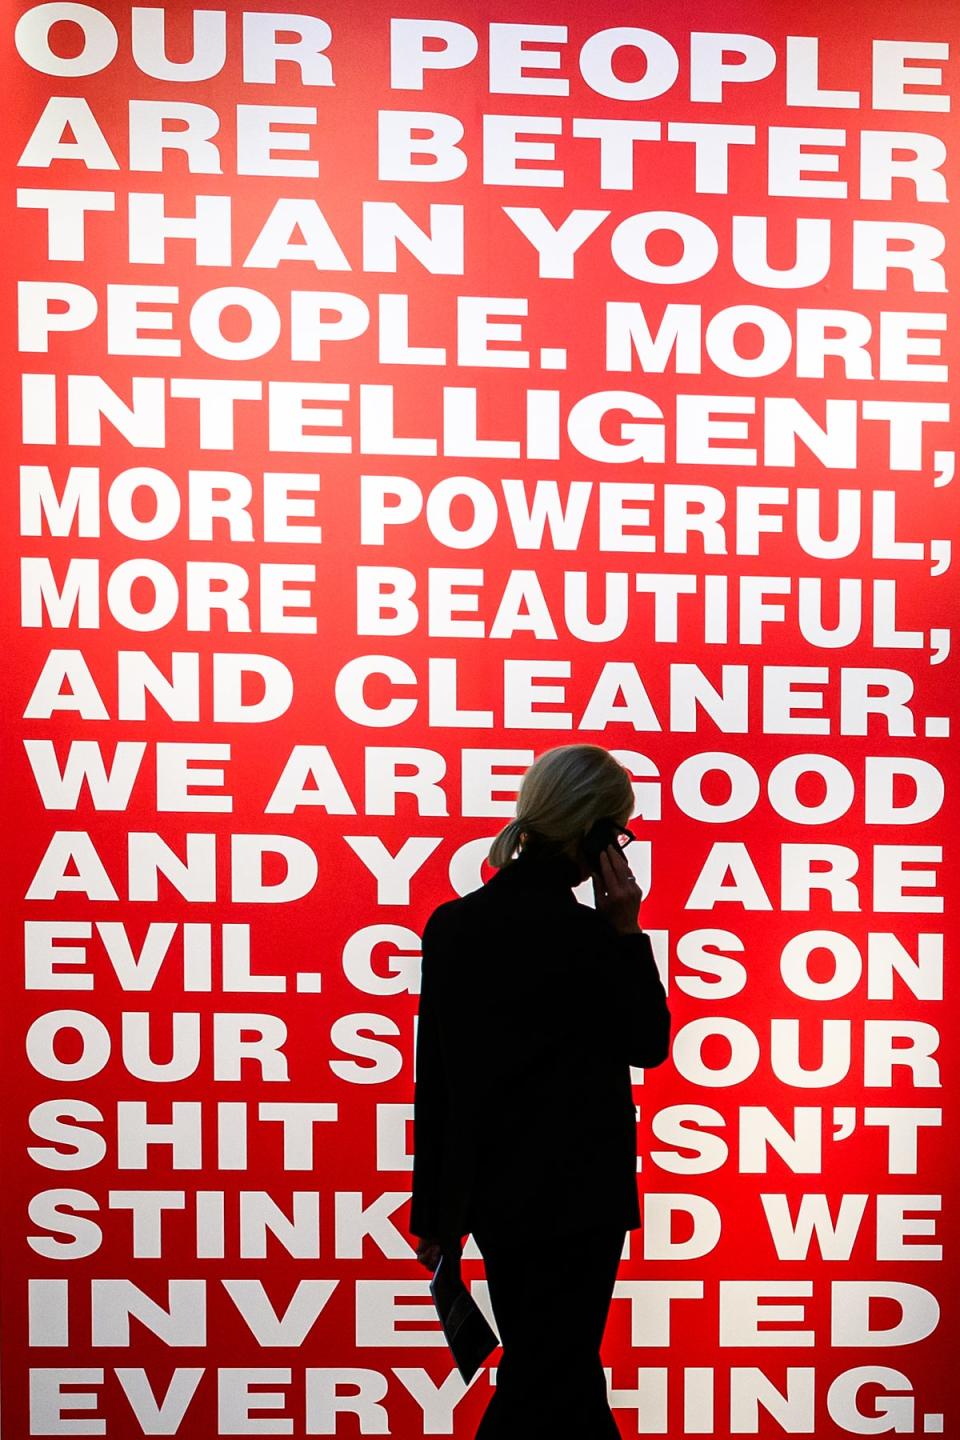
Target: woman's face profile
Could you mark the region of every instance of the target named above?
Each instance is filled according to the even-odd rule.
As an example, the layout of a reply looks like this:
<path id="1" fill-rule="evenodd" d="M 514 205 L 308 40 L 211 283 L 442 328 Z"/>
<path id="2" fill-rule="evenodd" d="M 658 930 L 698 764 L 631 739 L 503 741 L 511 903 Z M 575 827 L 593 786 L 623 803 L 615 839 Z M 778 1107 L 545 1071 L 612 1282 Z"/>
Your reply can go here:
<path id="1" fill-rule="evenodd" d="M 578 877 L 575 883 L 579 884 L 590 878 L 591 874 L 597 873 L 597 864 L 593 863 L 592 857 L 586 854 L 583 847 L 583 842 L 588 831 L 583 831 L 568 847 L 567 852 L 578 868 Z M 626 828 L 630 817 L 629 813 L 625 816 L 597 817 L 611 820 L 613 824 L 621 828 Z"/>

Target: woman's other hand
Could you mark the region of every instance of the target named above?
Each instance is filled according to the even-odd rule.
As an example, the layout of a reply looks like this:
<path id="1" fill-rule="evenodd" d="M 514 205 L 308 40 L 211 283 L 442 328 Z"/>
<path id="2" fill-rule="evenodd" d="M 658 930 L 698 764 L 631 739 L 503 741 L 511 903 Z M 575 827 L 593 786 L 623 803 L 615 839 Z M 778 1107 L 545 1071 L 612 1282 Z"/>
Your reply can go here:
<path id="1" fill-rule="evenodd" d="M 421 1238 L 416 1253 L 417 1260 L 432 1272 L 435 1271 L 439 1262 L 442 1248 L 440 1242 L 431 1238 Z"/>
<path id="2" fill-rule="evenodd" d="M 619 846 L 611 844 L 601 851 L 599 859 L 600 874 L 591 872 L 596 908 L 609 922 L 618 933 L 640 933 L 638 913 L 643 894 Z"/>

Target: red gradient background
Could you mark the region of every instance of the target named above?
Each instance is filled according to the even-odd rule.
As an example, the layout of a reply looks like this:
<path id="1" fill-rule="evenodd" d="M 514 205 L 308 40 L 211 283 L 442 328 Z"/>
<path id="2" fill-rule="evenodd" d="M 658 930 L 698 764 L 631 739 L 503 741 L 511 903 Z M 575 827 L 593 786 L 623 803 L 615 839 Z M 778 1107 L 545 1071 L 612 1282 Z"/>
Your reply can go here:
<path id="1" fill-rule="evenodd" d="M 795 468 L 677 466 L 670 418 L 675 393 L 796 397 L 818 415 L 825 398 L 946 400 L 950 385 L 848 379 L 836 360 L 822 379 L 727 377 L 704 358 L 701 375 L 615 375 L 604 370 L 603 303 L 641 299 L 656 318 L 666 303 L 770 305 L 792 322 L 797 306 L 948 313 L 957 228 L 949 205 L 920 204 L 904 182 L 887 202 L 857 199 L 856 133 L 863 128 L 914 130 L 954 138 L 955 113 L 875 112 L 869 107 L 871 39 L 960 41 L 950 4 L 684 3 L 641 18 L 627 5 L 445 5 L 437 15 L 475 28 L 481 53 L 469 69 L 429 75 L 424 92 L 390 90 L 389 18 L 422 11 L 338 0 L 321 12 L 333 29 L 334 88 L 303 87 L 296 67 L 281 63 L 275 87 L 242 82 L 239 11 L 227 11 L 228 62 L 213 80 L 179 85 L 143 76 L 130 60 L 130 10 L 104 4 L 121 37 L 117 57 L 102 73 L 66 80 L 34 72 L 14 50 L 15 5 L 1 27 L 7 122 L 3 306 L 7 361 L 3 691 L 6 751 L 2 1416 L 11 1440 L 30 1434 L 30 1367 L 102 1367 L 96 1412 L 69 1412 L 109 1435 L 141 1434 L 114 1368 L 143 1366 L 159 1399 L 177 1366 L 206 1370 L 176 1434 L 195 1440 L 218 1434 L 217 1367 L 288 1367 L 284 1409 L 254 1412 L 259 1420 L 305 1430 L 303 1367 L 382 1373 L 391 1435 L 424 1434 L 422 1411 L 396 1371 L 424 1369 L 436 1387 L 452 1372 L 398 1203 L 392 1254 L 368 1237 L 357 1257 L 337 1234 L 338 1196 L 409 1192 L 409 1168 L 377 1169 L 377 1107 L 412 1104 L 415 992 L 367 994 L 344 973 L 343 947 L 362 927 L 384 923 L 419 932 L 433 906 L 454 893 L 449 868 L 457 846 L 494 835 L 507 817 L 460 813 L 461 751 L 476 748 L 517 750 L 516 774 L 546 746 L 583 741 L 651 757 L 663 781 L 662 818 L 637 822 L 653 861 L 643 919 L 667 960 L 674 1029 L 716 1015 L 744 1022 L 759 1037 L 761 1061 L 739 1085 L 699 1086 L 669 1062 L 637 1086 L 640 1192 L 700 1193 L 720 1209 L 724 1231 L 714 1251 L 691 1261 L 646 1259 L 636 1230 L 620 1280 L 702 1280 L 705 1299 L 676 1308 L 670 1348 L 632 1346 L 628 1305 L 614 1301 L 602 1353 L 615 1391 L 634 1391 L 639 1368 L 669 1365 L 670 1435 L 686 1435 L 682 1367 L 716 1367 L 716 1435 L 729 1434 L 729 1367 L 759 1366 L 782 1391 L 789 1366 L 816 1367 L 816 1435 L 843 1435 L 824 1398 L 835 1376 L 855 1366 L 894 1366 L 910 1379 L 921 1415 L 951 1415 L 957 1310 L 946 1272 L 957 1240 L 955 1104 L 949 1092 L 958 1028 L 948 962 L 943 1002 L 919 999 L 898 982 L 891 1000 L 868 1000 L 865 981 L 836 1001 L 801 1000 L 781 981 L 781 947 L 802 929 L 835 929 L 863 944 L 869 931 L 894 931 L 912 955 L 923 932 L 952 934 L 955 905 L 956 762 L 951 738 L 923 737 L 922 718 L 955 712 L 956 659 L 933 665 L 927 649 L 876 650 L 869 631 L 835 654 L 805 642 L 794 619 L 770 628 L 762 646 L 738 644 L 734 603 L 729 644 L 705 646 L 695 609 L 683 609 L 676 643 L 654 641 L 649 598 L 636 597 L 625 635 L 597 646 L 571 637 L 430 638 L 424 592 L 430 567 L 481 567 L 485 583 L 476 617 L 489 623 L 510 570 L 535 568 L 554 616 L 561 615 L 563 572 L 609 570 L 895 579 L 901 628 L 948 626 L 956 599 L 956 565 L 934 578 L 927 563 L 871 558 L 868 535 L 847 560 L 815 561 L 789 532 L 763 538 L 760 555 L 646 555 L 600 551 L 592 502 L 579 553 L 517 550 L 505 519 L 500 478 L 537 479 L 654 482 L 653 533 L 660 533 L 660 486 L 673 482 L 821 488 L 827 511 L 838 488 L 896 490 L 899 534 L 922 541 L 955 533 L 958 486 L 933 486 L 932 448 L 953 448 L 952 431 L 938 426 L 919 471 L 890 471 L 882 426 L 860 426 L 857 470 L 829 470 L 801 446 Z M 565 446 L 556 462 L 346 454 L 293 454 L 269 449 L 264 406 L 240 405 L 232 451 L 201 450 L 194 407 L 179 403 L 162 450 L 138 450 L 107 424 L 100 447 L 21 444 L 18 372 L 101 374 L 124 395 L 131 375 L 348 383 L 344 431 L 355 436 L 359 385 L 393 384 L 402 433 L 436 435 L 442 384 L 478 386 L 483 433 L 509 438 L 519 425 L 524 387 L 559 388 L 563 409 L 596 389 L 637 389 L 668 416 L 665 465 L 600 466 Z M 274 351 L 254 361 L 217 361 L 196 348 L 185 319 L 197 296 L 228 283 L 262 290 L 284 310 L 291 289 L 410 294 L 412 343 L 454 347 L 457 295 L 527 297 L 526 348 L 568 346 L 566 371 L 380 365 L 374 331 L 328 348 L 319 364 L 290 360 L 288 325 Z M 59 490 L 69 464 L 99 466 L 103 483 L 130 465 L 158 466 L 182 487 L 189 468 L 236 470 L 253 480 L 253 544 L 188 540 L 185 515 L 167 539 L 141 545 L 104 524 L 100 538 L 19 536 L 18 465 L 49 464 Z M 182 578 L 188 560 L 243 564 L 252 572 L 253 632 L 188 630 L 183 613 L 158 632 L 131 633 L 103 611 L 97 629 L 20 626 L 18 557 L 49 556 L 58 580 L 72 556 L 97 558 L 103 571 L 146 554 Z M 97 940 L 89 942 L 90 991 L 37 991 L 24 988 L 23 923 L 32 920 L 123 921 L 136 950 L 152 921 L 250 924 L 253 971 L 289 977 L 286 993 L 222 993 L 215 944 L 212 991 L 184 991 L 179 932 L 152 991 L 124 992 Z M 446 475 L 473 474 L 500 498 L 502 526 L 480 550 L 451 550 L 432 537 L 422 516 L 377 547 L 360 544 L 360 474 L 411 475 L 425 494 Z M 569 138 L 574 115 L 757 125 L 757 146 L 732 152 L 729 195 L 696 194 L 690 146 L 641 145 L 634 192 L 599 189 L 596 143 Z M 625 215 L 662 207 L 699 216 L 719 234 L 720 258 L 704 279 L 682 286 L 644 287 L 612 263 L 607 233 Z M 74 810 L 45 810 L 23 743 L 50 738 L 63 765 L 71 739 L 98 740 L 109 760 L 118 741 L 147 741 L 144 763 L 126 811 L 96 811 L 85 786 Z M 835 1280 L 902 1281 L 931 1290 L 943 1305 L 939 1327 L 913 1346 L 831 1346 L 830 1295 Z M 92 1344 L 90 1281 L 127 1277 L 165 1308 L 168 1278 L 206 1281 L 207 1344 L 174 1348 L 133 1320 L 129 1348 Z M 665 96 L 634 107 L 603 99 L 580 80 L 575 56 L 590 33 L 644 23 L 678 48 L 681 78 Z M 465 275 L 429 275 L 402 247 L 395 275 L 362 272 L 361 205 L 393 199 L 425 228 L 431 202 L 465 206 Z M 127 261 L 127 192 L 163 191 L 170 213 L 190 214 L 197 194 L 233 197 L 234 265 L 198 268 L 188 241 L 171 241 L 163 267 Z M 162 175 L 128 170 L 126 104 L 129 98 L 199 102 L 219 112 L 223 174 L 189 174 L 183 155 L 170 152 Z M 852 288 L 849 258 L 854 221 L 891 218 L 944 229 L 948 293 L 916 293 L 901 270 L 884 293 Z M 461 179 L 430 186 L 378 180 L 377 109 L 430 109 L 460 117 L 470 165 Z M 790 264 L 794 217 L 830 216 L 834 233 L 830 276 L 811 292 L 747 286 L 730 264 L 730 217 L 769 215 L 775 264 Z M 563 188 L 483 185 L 480 116 L 495 113 L 563 116 Z M 833 1213 L 845 1193 L 871 1195 L 849 1260 L 778 1259 L 758 1196 L 825 1193 Z M 317 106 L 309 155 L 320 162 L 319 180 L 236 175 L 233 145 L 237 103 Z M 335 1102 L 338 1120 L 318 1126 L 313 1171 L 285 1169 L 279 1126 L 252 1121 L 247 1169 L 219 1171 L 213 1141 L 219 1101 Z M 487 93 L 487 23 L 567 24 L 567 97 Z M 319 879 L 303 899 L 273 907 L 230 899 L 228 836 L 239 833 L 295 835 L 317 852 Z M 850 182 L 847 199 L 768 198 L 764 139 L 767 125 L 818 125 L 848 132 L 837 178 Z M 720 1346 L 720 1281 L 813 1282 L 799 1329 L 814 1330 L 814 1345 Z M 157 831 L 180 855 L 191 832 L 218 836 L 218 900 L 188 902 L 164 881 L 155 904 L 125 899 L 128 832 Z M 213 722 L 210 656 L 230 651 L 275 655 L 294 673 L 291 707 L 264 727 Z M 324 272 L 302 259 L 265 271 L 240 264 L 279 195 L 316 198 L 350 262 L 350 271 Z M 201 710 L 198 722 L 173 721 L 151 702 L 144 722 L 116 720 L 117 651 L 144 649 L 165 670 L 175 652 L 200 652 Z M 786 822 L 766 800 L 766 775 L 786 755 L 836 756 L 857 780 L 854 805 L 829 827 Z M 741 820 L 709 825 L 682 813 L 669 782 L 686 756 L 713 750 L 746 756 L 761 778 L 761 800 Z M 178 358 L 108 356 L 104 298 L 107 284 L 178 285 Z M 841 665 L 899 668 L 914 676 L 917 735 L 840 735 L 836 675 Z M 154 742 L 229 743 L 230 814 L 157 811 Z M 173 1100 L 203 1102 L 203 1169 L 174 1169 L 160 1146 L 144 1172 L 120 1168 L 115 1145 L 117 1101 L 146 1100 L 151 1120 L 168 1121 Z M 823 841 L 861 853 L 861 910 L 836 915 L 821 892 L 807 912 L 779 908 L 780 846 Z M 945 774 L 946 800 L 936 817 L 909 828 L 864 822 L 864 756 L 921 757 Z M 61 1008 L 90 1010 L 110 1029 L 112 1056 L 99 1075 L 69 1084 L 36 1073 L 24 1040 L 37 1016 Z M 689 101 L 689 33 L 709 29 L 764 36 L 779 59 L 770 79 L 730 89 L 721 107 Z M 790 1129 L 795 1105 L 824 1107 L 823 1174 L 796 1174 L 774 1154 L 764 1175 L 738 1173 L 738 1115 L 764 1105 Z M 85 96 L 121 165 L 113 172 L 58 159 L 45 171 L 16 163 L 49 95 Z M 362 727 L 342 714 L 333 691 L 342 666 L 359 654 L 397 655 L 417 674 L 415 713 L 398 727 Z M 669 665 L 694 662 L 718 685 L 722 663 L 749 666 L 749 734 L 725 735 L 702 714 L 695 734 L 669 732 Z M 573 280 L 538 279 L 534 252 L 500 212 L 507 205 L 608 209 L 612 216 L 580 252 Z M 239 1257 L 236 1194 L 264 1190 L 288 1213 L 294 1191 L 319 1192 L 320 1255 L 299 1260 L 271 1240 L 262 1260 Z M 213 1078 L 212 1015 L 233 1011 L 278 1014 L 287 1026 L 288 1081 L 267 1083 L 249 1063 L 236 1083 Z M 82 283 L 102 300 L 99 319 L 83 333 L 53 336 L 49 355 L 17 354 L 16 280 Z M 872 1020 L 923 1021 L 939 1029 L 942 1087 L 915 1087 L 903 1068 L 889 1087 L 863 1084 L 863 1025 Z M 364 786 L 364 751 L 384 745 L 434 749 L 446 759 L 446 814 L 422 815 L 408 793 L 385 815 Z M 943 846 L 941 914 L 872 911 L 871 845 Z M 98 1107 L 107 1156 L 91 1169 L 52 1171 L 30 1159 L 32 1107 L 64 1096 Z M 280 1315 L 302 1279 L 339 1282 L 300 1347 L 259 1347 L 221 1283 L 259 1279 Z M 59 1186 L 84 1190 L 99 1202 L 103 1244 L 86 1259 L 46 1259 L 31 1248 L 30 1197 Z M 710 1174 L 671 1174 L 654 1161 L 656 1113 L 672 1105 L 708 1105 L 721 1114 L 730 1157 Z M 169 1055 L 173 1013 L 201 1012 L 201 1059 L 195 1074 L 164 1086 L 129 1076 L 120 1057 L 120 1015 L 148 1011 L 157 1059 Z M 121 899 L 104 903 L 66 892 L 42 903 L 24 897 L 54 831 L 87 830 Z M 296 745 L 327 745 L 357 813 L 263 814 L 288 752 Z M 830 667 L 823 709 L 829 736 L 764 734 L 760 665 Z M 116 213 L 89 216 L 83 262 L 47 261 L 44 214 L 16 207 L 16 186 L 114 190 Z M 771 1069 L 771 1020 L 799 1018 L 805 1063 L 817 1064 L 823 1019 L 852 1022 L 849 1074 L 824 1090 L 786 1086 Z M 357 635 L 354 575 L 359 565 L 398 565 L 416 574 L 423 619 L 410 635 Z M 726 928 L 741 938 L 748 982 L 734 997 L 695 999 L 678 985 L 677 939 L 698 928 Z M 274 545 L 259 539 L 263 471 L 319 472 L 320 545 Z M 874 1194 L 943 1195 L 935 1236 L 944 1262 L 876 1260 Z M 56 647 L 82 650 L 111 719 L 22 718 L 45 658 Z M 503 723 L 503 664 L 515 659 L 569 662 L 564 727 L 512 728 Z M 257 564 L 315 564 L 314 634 L 257 633 Z M 743 841 L 772 900 L 771 910 L 685 904 L 711 844 Z M 594 731 L 576 725 L 603 662 L 635 662 L 664 728 L 654 734 L 621 720 Z M 792 109 L 784 104 L 783 43 L 795 34 L 820 37 L 823 85 L 862 90 L 860 110 Z M 376 880 L 348 841 L 374 835 L 394 854 L 410 835 L 440 838 L 401 904 L 378 904 Z M 943 1107 L 943 1128 L 922 1130 L 917 1175 L 889 1174 L 884 1131 L 862 1124 L 867 1106 Z M 110 1190 L 185 1190 L 186 1209 L 165 1215 L 162 1257 L 134 1258 L 129 1213 L 106 1209 Z M 331 1030 L 339 1018 L 370 1014 L 399 1066 L 391 1077 L 357 1084 Z M 457 659 L 461 707 L 494 710 L 492 729 L 430 726 L 427 687 L 429 657 Z M 70 1346 L 28 1345 L 28 1279 L 70 1280 Z M 369 1280 L 407 1286 L 393 1346 L 359 1344 L 355 1318 Z M 192 1196 L 205 1189 L 226 1192 L 226 1256 L 197 1259 Z M 453 1434 L 470 1436 L 491 1391 L 483 1373 L 457 1407 Z M 181 56 L 188 53 L 190 6 L 164 7 Z M 831 1140 L 833 1108 L 857 1110 L 853 1135 Z M 296 993 L 293 975 L 321 971 L 321 994 Z M 625 1404 L 616 1410 L 623 1435 L 646 1433 Z M 943 336 L 943 363 L 957 362 L 956 327 Z M 483 1279 L 479 1254 L 467 1248 L 467 1280 Z M 335 1434 L 371 1433 L 345 1412 Z M 389 698 L 383 681 L 367 685 L 371 705 Z M 720 1067 L 728 1054 L 719 1040 L 703 1056 Z M 894 1324 L 896 1309 L 876 1305 L 876 1324 Z M 761 1409 L 760 1435 L 785 1432 Z M 389 945 L 372 962 L 389 979 Z"/>

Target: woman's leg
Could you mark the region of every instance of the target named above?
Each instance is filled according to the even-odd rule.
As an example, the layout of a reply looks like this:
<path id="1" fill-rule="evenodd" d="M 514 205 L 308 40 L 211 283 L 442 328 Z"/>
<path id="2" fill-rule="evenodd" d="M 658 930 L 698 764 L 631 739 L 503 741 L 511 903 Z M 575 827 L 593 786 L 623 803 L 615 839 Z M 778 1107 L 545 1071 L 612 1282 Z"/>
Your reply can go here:
<path id="1" fill-rule="evenodd" d="M 575 1440 L 619 1440 L 619 1432 L 608 1405 L 605 1380 L 599 1352 L 625 1234 L 623 1228 L 599 1227 L 557 1240 L 552 1254 L 535 1255 L 532 1244 L 492 1233 L 474 1234 L 485 1260 L 491 1303 L 504 1351 L 497 1367 L 497 1387 L 476 1433 L 476 1440 Z"/>

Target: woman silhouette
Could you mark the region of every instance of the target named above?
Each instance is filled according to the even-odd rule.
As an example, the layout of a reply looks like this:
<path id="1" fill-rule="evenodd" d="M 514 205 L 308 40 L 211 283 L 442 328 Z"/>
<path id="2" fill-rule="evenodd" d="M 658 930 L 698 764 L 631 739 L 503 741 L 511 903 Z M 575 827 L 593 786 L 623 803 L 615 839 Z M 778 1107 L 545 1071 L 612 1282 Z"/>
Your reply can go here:
<path id="1" fill-rule="evenodd" d="M 410 1228 L 420 1261 L 432 1270 L 443 1251 L 458 1265 L 463 1238 L 471 1232 L 484 1258 L 490 1299 L 503 1349 L 494 1394 L 476 1433 L 476 1440 L 613 1440 L 620 1435 L 609 1406 L 599 1351 L 626 1231 L 641 1225 L 636 1180 L 636 1119 L 629 1066 L 659 1066 L 669 1052 L 670 1016 L 648 938 L 637 922 L 641 893 L 623 853 L 635 798 L 629 774 L 602 746 L 559 746 L 542 753 L 521 778 L 515 818 L 496 836 L 488 855 L 497 872 L 477 890 L 438 905 L 424 926 L 415 1067 L 414 1154 Z M 592 876 L 595 908 L 579 904 L 571 888 Z"/>

